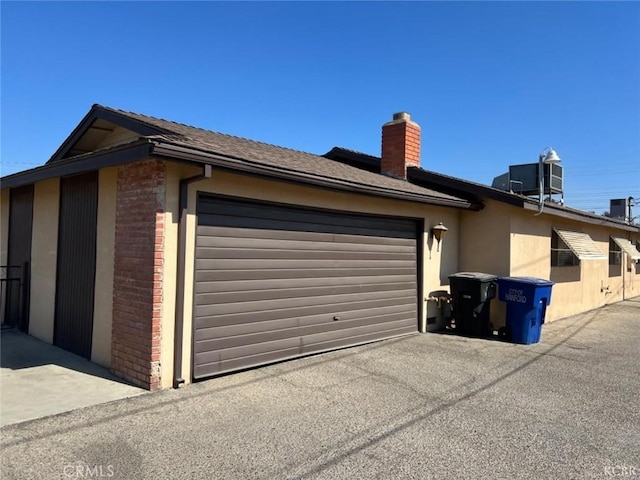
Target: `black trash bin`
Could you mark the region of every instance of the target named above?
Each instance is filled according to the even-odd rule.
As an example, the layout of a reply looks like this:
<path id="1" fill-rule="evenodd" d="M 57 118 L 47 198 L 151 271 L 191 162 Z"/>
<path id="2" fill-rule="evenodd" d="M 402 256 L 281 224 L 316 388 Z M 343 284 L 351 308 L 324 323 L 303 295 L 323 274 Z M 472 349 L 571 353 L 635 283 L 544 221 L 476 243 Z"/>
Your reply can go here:
<path id="1" fill-rule="evenodd" d="M 490 312 L 490 301 L 496 296 L 496 275 L 477 272 L 461 272 L 449 276 L 452 302 L 452 311 L 455 322 L 455 331 L 463 335 L 481 337 L 491 335 Z"/>

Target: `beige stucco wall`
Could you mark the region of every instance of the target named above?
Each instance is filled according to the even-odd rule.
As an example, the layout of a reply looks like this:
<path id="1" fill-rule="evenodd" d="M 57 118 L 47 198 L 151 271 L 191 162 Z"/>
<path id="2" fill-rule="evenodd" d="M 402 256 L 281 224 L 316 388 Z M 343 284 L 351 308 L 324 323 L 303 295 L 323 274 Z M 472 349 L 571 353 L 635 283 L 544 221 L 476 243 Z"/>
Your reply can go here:
<path id="1" fill-rule="evenodd" d="M 96 250 L 96 263 L 94 301 L 94 309 L 91 360 L 106 367 L 110 367 L 111 359 L 112 307 L 113 295 L 114 251 L 116 209 L 117 179 L 117 166 L 100 170 L 99 175 L 97 225 Z"/>
<path id="2" fill-rule="evenodd" d="M 510 263 L 510 241 L 509 206 L 496 202 L 488 202 L 483 210 L 479 212 L 465 212 L 461 213 L 460 238 L 460 267 L 463 271 L 488 273 L 498 275 L 509 275 Z"/>
<path id="3" fill-rule="evenodd" d="M 29 333 L 33 336 L 49 343 L 53 343 L 54 327 L 56 281 L 59 202 L 59 193 L 60 185 L 59 178 L 36 182 L 34 189 L 33 220 L 31 262 L 31 283 Z"/>
<path id="4" fill-rule="evenodd" d="M 499 276 L 509 275 L 511 262 L 510 253 L 511 246 L 510 225 L 509 215 L 511 207 L 498 202 L 487 202 L 484 209 L 479 212 L 462 212 L 460 224 L 460 237 L 459 250 L 461 271 L 488 273 Z M 494 298 L 490 304 L 491 312 L 490 320 L 495 330 L 505 325 L 506 305 Z"/>
<path id="5" fill-rule="evenodd" d="M 196 237 L 196 219 L 195 212 L 197 192 L 207 192 L 251 199 L 277 202 L 287 204 L 354 212 L 421 219 L 424 223 L 423 302 L 422 316 L 419 320 L 421 330 L 426 329 L 426 316 L 441 315 L 434 303 L 426 299 L 432 291 L 448 290 L 448 275 L 458 271 L 459 210 L 375 197 L 331 191 L 228 173 L 214 170 L 212 179 L 192 183 L 189 188 L 189 202 L 186 257 L 183 359 L 183 377 L 188 381 L 191 377 L 191 356 L 195 241 Z M 165 243 L 169 252 L 169 238 L 177 240 L 177 196 L 167 194 L 167 221 L 172 216 L 172 222 L 166 221 Z M 176 186 L 180 179 L 199 174 L 201 170 L 168 163 L 167 177 L 168 191 Z M 449 230 L 438 251 L 436 242 L 429 235 L 430 228 L 441 221 Z M 170 293 L 175 291 L 171 275 L 165 270 L 165 299 L 169 299 Z M 163 351 L 171 348 L 167 338 L 163 336 Z M 173 320 L 173 313 L 166 304 L 165 315 Z M 163 366 L 163 377 L 167 372 Z"/>
<path id="6" fill-rule="evenodd" d="M 505 211 L 501 221 L 511 229 L 508 235 L 510 246 L 508 276 L 531 276 L 550 280 L 554 282 L 551 303 L 547 310 L 546 321 L 551 321 L 597 308 L 623 299 L 623 285 L 628 298 L 638 291 L 638 276 L 633 272 L 625 271 L 624 282 L 622 274 L 611 276 L 608 261 L 609 235 L 627 237 L 627 232 L 609 227 L 596 225 L 546 214 L 535 216 L 533 212 L 504 205 Z M 550 267 L 551 235 L 553 228 L 558 228 L 588 233 L 608 259 L 601 260 L 582 260 L 579 267 Z M 486 211 L 481 211 L 478 216 L 484 216 Z M 621 272 L 621 267 L 614 268 Z M 489 205 L 496 202 L 488 201 Z"/>
<path id="7" fill-rule="evenodd" d="M 547 320 L 550 321 L 594 309 L 623 299 L 623 289 L 627 291 L 625 297 L 638 286 L 638 280 L 632 272 L 625 272 L 625 278 L 622 274 L 622 266 L 609 266 L 608 260 L 609 242 L 610 236 L 628 237 L 627 232 L 618 229 L 555 217 L 550 215 L 543 215 L 534 222 L 527 222 L 527 212 L 519 212 L 513 217 L 512 224 L 515 238 L 513 243 L 519 248 L 514 248 L 512 260 L 520 263 L 519 268 L 512 268 L 512 275 L 529 275 L 549 279 L 555 282 L 552 294 L 552 301 L 547 313 Z M 588 234 L 607 258 L 600 260 L 582 260 L 579 267 L 551 267 L 549 254 L 551 230 L 557 228 L 583 232 Z M 530 266 L 527 262 L 527 257 L 531 257 Z M 528 228 L 529 234 L 524 233 Z"/>
<path id="8" fill-rule="evenodd" d="M 8 251 L 8 232 L 9 228 L 8 225 L 9 223 L 10 189 L 2 189 L 0 192 L 0 259 L 0 265 L 7 265 Z"/>

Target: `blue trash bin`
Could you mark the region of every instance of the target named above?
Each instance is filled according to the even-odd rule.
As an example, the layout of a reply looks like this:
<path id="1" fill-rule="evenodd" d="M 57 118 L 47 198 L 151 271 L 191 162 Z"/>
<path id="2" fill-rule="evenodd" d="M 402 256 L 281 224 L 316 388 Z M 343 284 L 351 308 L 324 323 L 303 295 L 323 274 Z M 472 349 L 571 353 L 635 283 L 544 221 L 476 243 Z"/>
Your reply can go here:
<path id="1" fill-rule="evenodd" d="M 506 324 L 507 334 L 513 342 L 521 344 L 530 344 L 540 342 L 541 327 L 545 320 L 546 308 L 550 303 L 553 282 L 535 277 L 501 277 L 496 280 L 498 284 L 498 297 L 500 301 L 506 302 Z"/>

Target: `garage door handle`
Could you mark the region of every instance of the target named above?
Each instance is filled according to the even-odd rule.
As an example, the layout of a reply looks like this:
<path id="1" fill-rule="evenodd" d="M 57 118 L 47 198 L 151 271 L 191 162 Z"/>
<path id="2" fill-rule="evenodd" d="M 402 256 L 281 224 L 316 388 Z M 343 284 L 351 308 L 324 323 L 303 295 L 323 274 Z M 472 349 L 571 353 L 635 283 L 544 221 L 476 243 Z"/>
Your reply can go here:
<path id="1" fill-rule="evenodd" d="M 336 315 L 336 316 L 333 317 L 333 320 L 336 321 L 340 320 L 340 317 Z"/>

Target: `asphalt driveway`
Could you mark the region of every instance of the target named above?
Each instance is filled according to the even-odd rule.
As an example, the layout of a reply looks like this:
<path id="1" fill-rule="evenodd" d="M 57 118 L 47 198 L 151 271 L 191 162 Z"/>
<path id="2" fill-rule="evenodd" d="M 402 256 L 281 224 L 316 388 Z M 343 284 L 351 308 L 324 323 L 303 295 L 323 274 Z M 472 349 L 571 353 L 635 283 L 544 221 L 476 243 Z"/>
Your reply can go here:
<path id="1" fill-rule="evenodd" d="M 2 428 L 2 478 L 97 478 L 147 479 L 285 479 L 289 478 L 362 479 L 426 478 L 443 479 L 543 479 L 640 478 L 640 297 L 544 326 L 541 344 L 526 346 L 439 334 L 416 335 L 325 354 L 222 377 L 181 389 L 117 401 Z"/>

